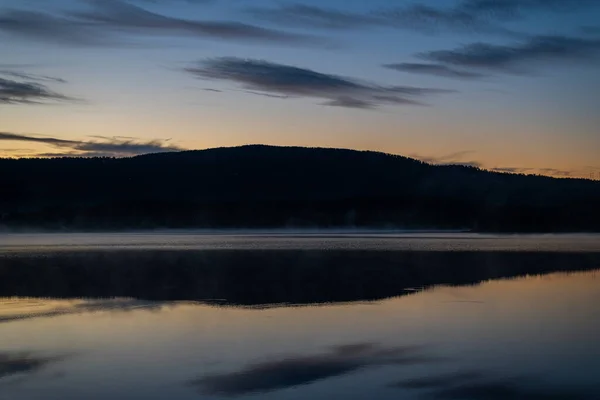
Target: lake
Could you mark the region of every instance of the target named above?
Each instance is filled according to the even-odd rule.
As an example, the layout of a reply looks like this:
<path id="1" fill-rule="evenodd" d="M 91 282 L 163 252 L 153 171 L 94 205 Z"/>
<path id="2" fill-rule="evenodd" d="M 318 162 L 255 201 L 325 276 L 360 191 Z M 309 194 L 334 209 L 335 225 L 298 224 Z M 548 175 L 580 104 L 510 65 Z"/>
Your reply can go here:
<path id="1" fill-rule="evenodd" d="M 252 233 L 163 232 L 119 234 L 0 234 L 0 400 L 139 399 L 284 399 L 454 399 L 477 400 L 516 399 L 600 399 L 600 235 L 479 235 L 467 233 L 343 232 Z"/>

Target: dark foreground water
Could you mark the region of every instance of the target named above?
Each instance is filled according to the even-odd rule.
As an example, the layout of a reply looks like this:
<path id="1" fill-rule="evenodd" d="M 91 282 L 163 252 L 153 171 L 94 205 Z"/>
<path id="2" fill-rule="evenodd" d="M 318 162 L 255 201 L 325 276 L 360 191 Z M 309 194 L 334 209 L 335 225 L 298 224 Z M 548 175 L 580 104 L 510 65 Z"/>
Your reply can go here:
<path id="1" fill-rule="evenodd" d="M 361 234 L 261 236 L 179 234 L 97 235 L 0 235 L 0 400 L 138 399 L 142 400 L 174 399 L 455 399 L 478 400 L 515 399 L 600 399 L 600 236 L 486 236 L 451 234 Z"/>

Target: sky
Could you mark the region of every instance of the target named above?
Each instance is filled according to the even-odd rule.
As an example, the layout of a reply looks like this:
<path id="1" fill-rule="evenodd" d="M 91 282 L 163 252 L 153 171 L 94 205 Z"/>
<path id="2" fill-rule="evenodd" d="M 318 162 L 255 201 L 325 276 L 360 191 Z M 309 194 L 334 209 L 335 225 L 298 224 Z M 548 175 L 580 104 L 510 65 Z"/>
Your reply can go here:
<path id="1" fill-rule="evenodd" d="M 565 177 L 600 177 L 600 0 L 89 0 L 0 0 L 0 157 L 105 156 L 130 156 L 152 152 L 257 144 L 348 148 L 400 154 L 439 164 L 464 164 L 504 172 L 531 173 Z"/>

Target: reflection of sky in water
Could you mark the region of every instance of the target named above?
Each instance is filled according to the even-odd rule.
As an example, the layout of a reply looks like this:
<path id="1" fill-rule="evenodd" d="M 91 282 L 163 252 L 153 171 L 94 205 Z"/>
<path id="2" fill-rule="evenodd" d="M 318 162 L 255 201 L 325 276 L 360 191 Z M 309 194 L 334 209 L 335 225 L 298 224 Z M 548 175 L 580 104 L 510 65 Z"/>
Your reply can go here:
<path id="1" fill-rule="evenodd" d="M 309 398 L 378 399 L 597 399 L 600 394 L 597 373 L 600 369 L 600 321 L 597 317 L 600 300 L 599 271 L 553 274 L 486 282 L 473 286 L 440 286 L 408 295 L 372 303 L 350 303 L 308 307 L 254 309 L 215 307 L 203 304 L 142 302 L 126 299 L 88 301 L 78 300 L 3 299 L 0 305 L 0 392 L 0 398 L 12 399 L 195 399 L 206 398 L 305 399 Z"/>

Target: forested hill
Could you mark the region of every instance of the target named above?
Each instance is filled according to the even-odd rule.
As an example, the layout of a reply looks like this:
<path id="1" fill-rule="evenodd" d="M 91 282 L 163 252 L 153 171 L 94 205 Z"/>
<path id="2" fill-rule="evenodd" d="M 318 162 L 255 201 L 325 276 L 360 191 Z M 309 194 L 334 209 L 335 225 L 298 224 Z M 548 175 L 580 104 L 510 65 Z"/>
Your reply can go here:
<path id="1" fill-rule="evenodd" d="M 383 153 L 336 149 L 262 146 L 256 145 L 240 147 L 153 154 L 121 159 L 103 158 L 0 159 L 0 225 L 6 228 L 31 228 L 100 230 L 158 228 L 378 227 L 468 229 L 483 231 L 511 231 L 544 232 L 569 231 L 600 231 L 600 182 L 495 173 L 464 166 L 434 166 L 412 159 Z"/>

